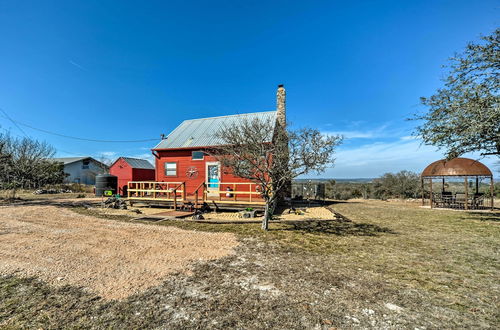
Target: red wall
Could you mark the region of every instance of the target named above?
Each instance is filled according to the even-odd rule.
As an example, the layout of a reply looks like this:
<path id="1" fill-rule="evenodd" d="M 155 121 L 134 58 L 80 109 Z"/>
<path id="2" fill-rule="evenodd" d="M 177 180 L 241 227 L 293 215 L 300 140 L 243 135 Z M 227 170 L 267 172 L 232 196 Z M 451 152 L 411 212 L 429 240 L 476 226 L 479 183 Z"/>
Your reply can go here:
<path id="1" fill-rule="evenodd" d="M 134 169 L 126 162 L 120 158 L 110 167 L 110 174 L 114 175 L 118 177 L 118 193 L 124 195 L 126 192 L 126 187 L 129 181 L 155 181 L 155 170 L 151 169 Z"/>
<path id="2" fill-rule="evenodd" d="M 214 157 L 205 155 L 203 160 L 192 160 L 192 151 L 201 151 L 203 150 L 198 148 L 196 149 L 170 150 L 157 150 L 159 158 L 156 158 L 155 162 L 156 174 L 156 181 L 171 182 L 186 182 L 186 190 L 188 194 L 192 194 L 199 185 L 206 180 L 206 162 L 216 161 Z M 250 182 L 250 181 L 233 175 L 221 168 L 221 176 L 220 181 L 223 183 L 229 183 Z M 165 162 L 177 162 L 177 176 L 165 176 Z M 195 166 L 199 175 L 195 178 L 189 178 L 186 173 L 189 167 Z M 239 185 L 236 190 L 241 191 L 249 191 L 247 186 Z M 224 190 L 228 187 L 223 184 L 220 189 Z M 233 185 L 227 185 L 232 188 L 233 188 Z"/>

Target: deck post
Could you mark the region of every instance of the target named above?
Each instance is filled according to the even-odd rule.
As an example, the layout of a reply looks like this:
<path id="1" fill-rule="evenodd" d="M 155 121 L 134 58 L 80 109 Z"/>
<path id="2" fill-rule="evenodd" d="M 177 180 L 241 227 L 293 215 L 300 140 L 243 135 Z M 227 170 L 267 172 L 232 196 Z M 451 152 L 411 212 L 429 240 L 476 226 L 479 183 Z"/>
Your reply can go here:
<path id="1" fill-rule="evenodd" d="M 173 194 L 174 192 L 174 200 L 173 204 L 174 208 L 174 212 L 177 208 L 177 196 L 176 194 L 177 192 L 174 188 Z"/>
<path id="2" fill-rule="evenodd" d="M 233 190 L 235 193 L 233 195 L 234 201 L 236 201 L 236 195 L 237 197 L 236 190 L 236 184 L 233 184 Z"/>
<path id="3" fill-rule="evenodd" d="M 465 189 L 465 198 L 464 209 L 467 210 L 468 210 L 468 178 L 466 175 L 464 179 Z"/>
<path id="4" fill-rule="evenodd" d="M 182 198 L 184 202 L 186 199 L 186 185 L 184 181 L 182 184 L 182 188 L 183 192 L 182 193 Z"/>

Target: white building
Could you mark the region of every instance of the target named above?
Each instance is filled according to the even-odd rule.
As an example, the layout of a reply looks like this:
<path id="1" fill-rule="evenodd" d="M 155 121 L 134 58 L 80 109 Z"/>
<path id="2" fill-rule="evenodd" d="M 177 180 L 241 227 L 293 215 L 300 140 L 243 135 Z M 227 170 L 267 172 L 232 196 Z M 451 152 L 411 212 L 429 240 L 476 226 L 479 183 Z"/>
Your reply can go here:
<path id="1" fill-rule="evenodd" d="M 65 180 L 66 183 L 77 183 L 91 185 L 95 185 L 95 179 L 96 175 L 101 174 L 108 173 L 109 167 L 105 164 L 96 160 L 91 157 L 67 157 L 65 158 L 53 158 L 52 160 L 56 162 L 62 162 L 64 165 L 64 172 L 68 175 Z"/>

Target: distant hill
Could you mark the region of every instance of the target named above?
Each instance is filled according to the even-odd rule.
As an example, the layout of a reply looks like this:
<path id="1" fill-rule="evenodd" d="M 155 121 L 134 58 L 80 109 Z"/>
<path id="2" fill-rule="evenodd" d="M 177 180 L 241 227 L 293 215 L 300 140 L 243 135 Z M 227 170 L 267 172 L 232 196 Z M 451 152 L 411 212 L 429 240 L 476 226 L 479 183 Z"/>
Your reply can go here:
<path id="1" fill-rule="evenodd" d="M 375 178 L 337 178 L 321 178 L 319 179 L 296 179 L 292 181 L 297 182 L 310 182 L 308 181 L 315 182 L 326 182 L 332 180 L 334 180 L 339 183 L 368 183 L 372 182 Z"/>

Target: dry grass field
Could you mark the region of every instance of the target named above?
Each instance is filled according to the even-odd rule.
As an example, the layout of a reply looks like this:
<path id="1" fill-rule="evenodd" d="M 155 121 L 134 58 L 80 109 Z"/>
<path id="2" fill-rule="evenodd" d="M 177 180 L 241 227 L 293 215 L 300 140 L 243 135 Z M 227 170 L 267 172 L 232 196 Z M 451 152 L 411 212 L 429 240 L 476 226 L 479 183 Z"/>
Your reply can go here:
<path id="1" fill-rule="evenodd" d="M 422 209 L 412 203 L 354 200 L 335 203 L 331 206 L 346 218 L 331 222 L 318 221 L 272 224 L 269 232 L 261 232 L 258 224 L 207 224 L 177 221 L 167 221 L 140 225 L 154 227 L 176 227 L 194 232 L 222 232 L 235 234 L 239 242 L 233 253 L 219 259 L 192 261 L 189 272 L 174 272 L 155 285 L 122 299 L 106 299 L 77 285 L 53 285 L 46 279 L 16 275 L 3 275 L 0 279 L 0 327 L 9 328 L 29 327 L 38 328 L 80 327 L 87 328 L 244 328 L 320 329 L 379 328 L 391 329 L 498 328 L 500 321 L 499 306 L 500 286 L 500 213 L 478 213 Z M 61 209 L 65 212 L 73 212 L 76 218 L 82 215 L 93 219 L 98 216 L 108 223 L 131 223 L 130 217 L 117 215 L 106 216 L 85 208 Z M 0 238 L 10 234 L 2 230 Z"/>

